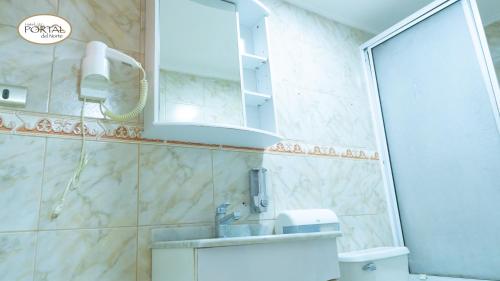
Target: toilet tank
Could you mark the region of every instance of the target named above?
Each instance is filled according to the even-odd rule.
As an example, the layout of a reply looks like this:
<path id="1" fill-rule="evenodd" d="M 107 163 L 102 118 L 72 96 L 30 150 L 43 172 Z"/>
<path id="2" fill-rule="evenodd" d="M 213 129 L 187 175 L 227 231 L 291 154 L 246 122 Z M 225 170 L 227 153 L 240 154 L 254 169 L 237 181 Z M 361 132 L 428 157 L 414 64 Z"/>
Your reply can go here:
<path id="1" fill-rule="evenodd" d="M 339 254 L 340 270 L 340 281 L 409 281 L 408 258 L 409 250 L 405 247 L 381 247 L 358 251 L 342 253 Z"/>

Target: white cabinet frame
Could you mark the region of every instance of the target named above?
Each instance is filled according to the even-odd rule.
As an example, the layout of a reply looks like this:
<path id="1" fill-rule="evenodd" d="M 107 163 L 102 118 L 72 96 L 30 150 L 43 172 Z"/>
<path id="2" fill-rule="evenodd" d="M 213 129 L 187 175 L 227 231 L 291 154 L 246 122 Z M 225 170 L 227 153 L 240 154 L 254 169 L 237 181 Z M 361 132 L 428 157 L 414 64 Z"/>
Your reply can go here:
<path id="1" fill-rule="evenodd" d="M 150 139 L 157 139 L 170 141 L 241 147 L 265 148 L 277 143 L 282 139 L 278 132 L 275 103 L 272 90 L 271 69 L 269 55 L 269 45 L 267 17 L 269 13 L 265 7 L 257 0 L 239 0 L 225 1 L 234 3 L 238 8 L 236 13 L 238 30 L 238 39 L 242 100 L 244 119 L 244 126 L 236 126 L 217 123 L 173 122 L 160 119 L 159 74 L 160 66 L 159 62 L 160 54 L 159 10 L 160 0 L 147 0 L 146 5 L 145 60 L 149 83 L 149 96 L 144 113 L 144 137 Z M 252 53 L 245 52 L 242 43 L 242 39 L 241 28 L 261 28 L 258 34 L 253 34 L 252 49 L 259 45 L 259 51 Z M 253 79 L 248 78 L 245 74 L 254 71 Z"/>

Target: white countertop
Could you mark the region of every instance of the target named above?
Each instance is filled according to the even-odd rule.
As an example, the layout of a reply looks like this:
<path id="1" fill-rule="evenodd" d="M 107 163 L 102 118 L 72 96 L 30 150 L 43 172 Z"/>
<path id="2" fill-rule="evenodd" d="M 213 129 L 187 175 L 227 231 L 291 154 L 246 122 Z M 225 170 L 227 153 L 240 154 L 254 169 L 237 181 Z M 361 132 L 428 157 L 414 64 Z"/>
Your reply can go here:
<path id="1" fill-rule="evenodd" d="M 206 239 L 188 240 L 170 241 L 154 242 L 151 247 L 153 249 L 186 248 L 204 248 L 221 247 L 245 245 L 272 243 L 287 242 L 308 240 L 329 239 L 333 239 L 342 235 L 340 231 L 330 231 L 328 232 L 305 233 L 273 235 L 255 236 L 236 237 L 226 238 L 216 238 Z"/>

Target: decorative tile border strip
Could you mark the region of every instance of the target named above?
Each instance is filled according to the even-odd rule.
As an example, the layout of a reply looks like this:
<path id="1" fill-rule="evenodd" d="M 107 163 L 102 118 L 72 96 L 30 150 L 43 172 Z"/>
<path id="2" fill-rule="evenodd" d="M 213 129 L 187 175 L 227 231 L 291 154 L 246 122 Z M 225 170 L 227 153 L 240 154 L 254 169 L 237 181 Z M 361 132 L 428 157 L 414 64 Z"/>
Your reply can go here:
<path id="1" fill-rule="evenodd" d="M 275 153 L 282 153 L 296 155 L 305 155 L 327 157 L 369 160 L 380 160 L 379 153 L 375 151 L 308 144 L 291 141 L 283 141 L 272 146 L 266 149 L 197 143 L 174 141 L 169 141 L 146 139 L 141 136 L 142 127 L 135 124 L 122 124 L 105 120 L 87 118 L 83 129 L 84 129 L 87 139 L 92 140 L 123 141 L 128 142 L 157 143 L 161 144 L 219 149 L 251 151 Z M 82 128 L 80 120 L 76 117 L 60 116 L 54 116 L 46 114 L 39 114 L 24 112 L 18 112 L 0 111 L 0 132 L 25 135 L 49 136 L 78 138 L 81 136 Z"/>
<path id="2" fill-rule="evenodd" d="M 304 148 L 303 149 L 304 144 L 285 142 L 280 142 L 267 149 L 268 151 L 275 152 L 287 153 L 298 154 L 306 154 L 306 152 Z"/>
<path id="3" fill-rule="evenodd" d="M 16 132 L 21 133 L 46 134 L 55 135 L 78 136 L 82 135 L 82 126 L 81 122 L 73 122 L 66 120 L 52 120 L 48 118 L 43 118 L 33 123 L 22 122 L 20 127 L 16 128 Z M 97 133 L 96 129 L 89 126 L 91 124 L 85 124 L 83 129 L 86 136 L 92 137 L 96 137 Z"/>
<path id="4" fill-rule="evenodd" d="M 12 115 L 0 115 L 0 131 L 11 131 L 15 129 L 17 125 L 15 116 L 11 114 Z"/>
<path id="5" fill-rule="evenodd" d="M 370 160 L 380 160 L 379 153 L 376 151 L 348 148 L 342 147 L 324 146 L 320 145 L 308 144 L 299 143 L 291 141 L 283 141 L 267 149 L 267 151 L 272 152 L 285 153 L 303 155 L 320 156 L 324 157 L 345 158 L 355 159 Z"/>

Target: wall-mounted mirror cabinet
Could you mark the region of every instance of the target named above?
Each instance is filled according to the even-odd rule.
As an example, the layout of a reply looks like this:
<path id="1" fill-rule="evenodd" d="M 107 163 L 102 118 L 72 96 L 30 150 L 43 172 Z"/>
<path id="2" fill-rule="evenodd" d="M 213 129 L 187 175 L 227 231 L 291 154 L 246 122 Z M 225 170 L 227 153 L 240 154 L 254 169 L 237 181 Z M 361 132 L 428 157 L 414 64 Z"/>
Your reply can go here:
<path id="1" fill-rule="evenodd" d="M 266 147 L 274 144 L 281 139 L 277 134 L 276 113 L 272 92 L 271 72 L 269 55 L 266 8 L 256 0 L 156 0 L 147 2 L 146 13 L 146 65 L 150 79 L 150 97 L 145 113 L 145 137 L 166 140 L 237 146 Z"/>

